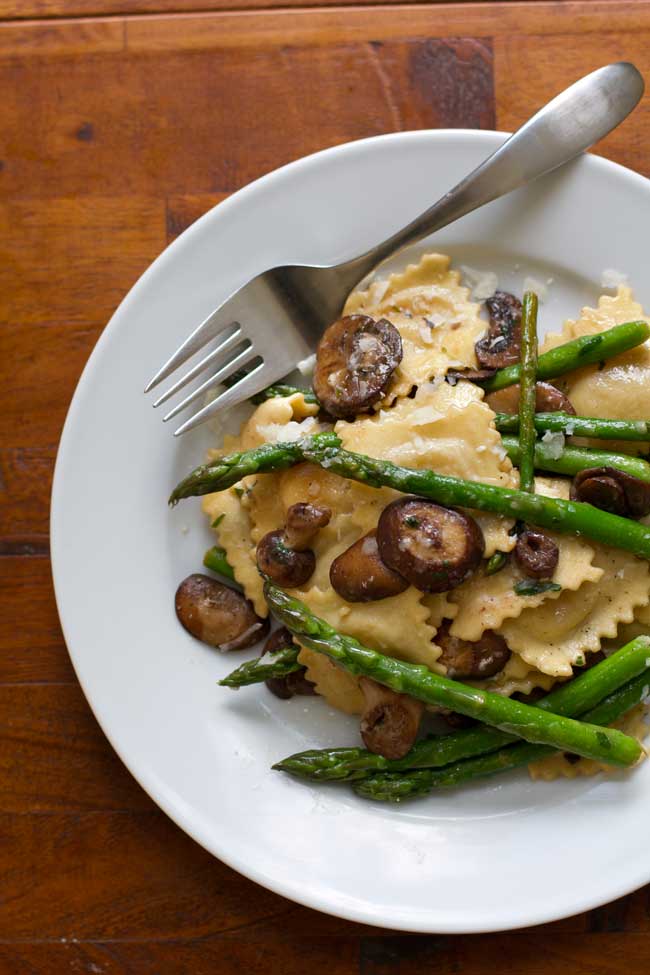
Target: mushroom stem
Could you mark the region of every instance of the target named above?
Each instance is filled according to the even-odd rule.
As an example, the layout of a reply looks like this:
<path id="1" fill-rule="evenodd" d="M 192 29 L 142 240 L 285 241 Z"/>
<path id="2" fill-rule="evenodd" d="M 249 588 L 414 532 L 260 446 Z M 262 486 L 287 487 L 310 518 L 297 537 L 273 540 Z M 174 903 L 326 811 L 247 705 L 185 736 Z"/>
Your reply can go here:
<path id="1" fill-rule="evenodd" d="M 361 718 L 360 731 L 364 743 L 369 750 L 388 759 L 399 759 L 408 753 L 416 739 L 423 711 L 423 704 L 407 695 L 397 693 L 367 677 L 361 677 L 358 682 L 365 699 L 365 709 Z"/>

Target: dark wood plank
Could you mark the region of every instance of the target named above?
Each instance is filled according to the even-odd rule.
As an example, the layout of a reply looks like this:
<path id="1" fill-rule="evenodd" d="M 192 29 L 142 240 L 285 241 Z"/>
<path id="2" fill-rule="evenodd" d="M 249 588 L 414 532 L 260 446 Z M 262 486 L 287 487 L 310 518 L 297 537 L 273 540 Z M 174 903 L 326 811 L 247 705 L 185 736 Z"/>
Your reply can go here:
<path id="1" fill-rule="evenodd" d="M 171 242 L 200 217 L 227 197 L 226 193 L 197 193 L 195 194 L 180 194 L 167 198 L 166 218 L 167 241 Z"/>
<path id="2" fill-rule="evenodd" d="M 0 323 L 25 324 L 45 322 L 60 325 L 104 325 L 129 288 L 166 244 L 165 204 L 153 197 L 79 195 L 67 198 L 61 195 L 61 182 L 52 178 L 52 169 L 75 169 L 74 159 L 83 160 L 84 176 L 69 188 L 76 194 L 98 181 L 93 162 L 93 144 L 78 138 L 83 126 L 91 123 L 80 113 L 73 123 L 69 116 L 58 132 L 45 127 L 40 145 L 29 146 L 21 135 L 20 157 L 29 156 L 32 150 L 38 152 L 52 199 L 14 198 L 0 204 L 0 232 L 4 259 L 0 264 Z M 32 89 L 33 103 L 55 113 L 55 102 L 73 96 L 72 88 L 63 93 L 58 82 L 46 105 L 41 92 L 31 88 L 43 68 L 35 62 L 29 71 L 23 63 L 23 82 Z M 0 185 L 14 167 L 21 171 L 30 164 L 5 151 L 5 167 L 0 173 Z M 4 194 L 14 193 L 16 189 L 4 184 Z M 0 61 L 0 78 L 8 66 Z M 20 117 L 27 118 L 26 105 L 22 107 Z M 116 185 L 125 178 L 116 172 Z M 36 195 L 39 187 L 31 185 Z"/>
<path id="3" fill-rule="evenodd" d="M 238 972 L 254 975 L 282 974 L 287 975 L 326 972 L 330 975 L 356 975 L 359 971 L 359 949 L 357 940 L 351 937 L 332 940 L 303 939 L 298 935 L 288 935 L 266 944 L 252 943 L 245 937 L 178 943 L 82 943 L 67 940 L 64 944 L 0 946 L 0 975 L 66 975 L 72 972 L 93 975 L 209 975 L 233 975 Z"/>
<path id="4" fill-rule="evenodd" d="M 72 395 L 84 366 L 101 332 L 103 325 L 86 326 L 59 324 L 17 324 L 13 322 L 1 325 L 4 356 L 0 362 L 0 440 L 5 448 L 19 453 L 32 448 L 41 449 L 58 441 Z"/>
<path id="5" fill-rule="evenodd" d="M 495 121 L 489 41 L 423 39 L 370 43 L 374 35 L 368 30 L 368 38 L 287 49 L 287 38 L 278 35 L 273 46 L 252 39 L 246 49 L 229 47 L 223 34 L 213 35 L 209 50 L 132 50 L 68 59 L 63 72 L 58 55 L 35 61 L 0 57 L 0 88 L 5 91 L 4 110 L 7 141 L 0 178 L 0 189 L 15 196 L 48 197 L 79 193 L 83 187 L 100 187 L 103 195 L 144 194 L 166 196 L 188 193 L 227 193 L 285 162 L 333 144 L 397 129 L 445 126 L 492 127 Z M 41 257 L 48 246 L 49 220 L 60 226 L 62 208 L 74 206 L 74 241 L 88 241 L 98 223 L 100 228 L 110 212 L 129 242 L 137 227 L 141 247 L 124 256 L 135 270 L 152 258 L 157 240 L 157 213 L 120 213 L 120 200 L 107 200 L 104 211 L 93 218 L 84 201 L 52 201 L 43 213 L 28 202 L 35 233 L 24 245 L 33 267 L 41 265 L 44 288 L 54 277 Z M 68 311 L 66 293 L 53 296 L 56 311 L 69 316 L 87 306 L 98 281 L 79 279 L 80 292 Z M 88 249 L 85 265 L 96 275 L 101 266 L 101 248 L 117 256 L 121 252 L 115 234 L 100 237 L 100 251 Z M 19 200 L 4 221 L 7 231 L 26 218 Z M 98 300 L 107 311 L 113 303 L 112 272 L 107 267 L 109 288 Z M 48 125 L 23 126 L 35 104 Z M 30 313 L 18 293 L 13 317 Z M 166 37 L 170 40 L 177 31 L 168 25 Z"/>
<path id="6" fill-rule="evenodd" d="M 54 600 L 49 560 L 45 558 L 0 557 L 0 619 L 4 621 L 0 657 L 0 683 L 59 681 L 69 682 L 75 680 L 74 673 L 63 639 Z"/>
<path id="7" fill-rule="evenodd" d="M 650 24 L 644 16 L 639 16 L 638 30 L 620 34 L 617 16 L 611 18 L 601 34 L 585 34 L 577 44 L 570 35 L 559 32 L 549 36 L 501 36 L 495 40 L 495 62 L 498 128 L 514 130 L 530 116 L 531 107 L 541 105 L 573 81 L 608 62 L 623 59 L 632 61 L 646 78 L 650 77 Z M 595 147 L 596 151 L 610 159 L 628 166 L 645 175 L 650 175 L 650 162 L 647 151 L 647 134 L 650 130 L 650 102 L 646 96 L 629 119 Z M 639 4 L 639 14 L 650 13 L 650 3 Z"/>
<path id="8" fill-rule="evenodd" d="M 0 539 L 6 540 L 33 535 L 47 536 L 49 529 L 49 502 L 53 468 L 56 451 L 54 446 L 43 447 L 0 449 Z"/>
<path id="9" fill-rule="evenodd" d="M 0 735 L 3 745 L 0 755 L 0 812 L 75 812 L 88 810 L 151 811 L 156 807 L 116 756 L 98 725 L 78 684 L 38 684 L 0 685 Z"/>
<path id="10" fill-rule="evenodd" d="M 251 924 L 286 911 L 289 903 L 240 876 L 203 850 L 160 812 L 149 813 L 113 813 L 0 815 L 0 861 L 3 865 L 3 905 L 0 914 L 0 940 L 48 941 L 53 939 L 106 940 L 133 938 L 144 940 L 201 938 Z"/>

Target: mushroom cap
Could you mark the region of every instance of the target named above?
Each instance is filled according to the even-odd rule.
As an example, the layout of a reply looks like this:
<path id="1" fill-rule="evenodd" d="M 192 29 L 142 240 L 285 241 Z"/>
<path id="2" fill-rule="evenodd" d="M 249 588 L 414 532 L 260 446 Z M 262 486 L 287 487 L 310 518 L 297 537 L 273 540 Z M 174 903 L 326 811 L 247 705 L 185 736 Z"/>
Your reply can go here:
<path id="1" fill-rule="evenodd" d="M 356 314 L 341 318 L 327 328 L 318 345 L 313 381 L 313 387 L 318 399 L 328 414 L 338 419 L 349 419 L 366 411 L 385 395 L 393 373 L 401 361 L 403 352 L 401 337 L 397 329 L 386 319 L 375 320 L 368 316 Z"/>
<path id="2" fill-rule="evenodd" d="M 269 621 L 260 619 L 255 613 L 251 604 L 242 593 L 206 575 L 195 573 L 183 580 L 176 591 L 175 606 L 177 617 L 186 630 L 201 641 L 225 651 L 245 648 L 255 643 L 269 631 Z"/>
<path id="3" fill-rule="evenodd" d="M 295 588 L 305 584 L 314 572 L 315 566 L 315 556 L 313 550 L 309 549 L 298 551 L 287 546 L 283 530 L 278 530 L 267 533 L 258 543 L 256 552 L 257 564 L 260 572 L 284 588 Z"/>
<path id="4" fill-rule="evenodd" d="M 468 515 L 455 509 L 443 507 L 425 499 L 409 497 L 398 499 L 387 506 L 380 516 L 377 531 L 377 540 L 381 559 L 415 587 L 426 592 L 443 592 L 460 585 L 479 565 L 485 549 L 483 534 L 477 523 Z"/>
<path id="5" fill-rule="evenodd" d="M 372 531 L 361 538 L 342 553 L 331 563 L 329 576 L 332 587 L 342 598 L 349 602 L 366 602 L 379 600 L 405 592 L 409 585 L 408 581 L 384 563 L 381 558 L 376 538 L 376 533 Z"/>

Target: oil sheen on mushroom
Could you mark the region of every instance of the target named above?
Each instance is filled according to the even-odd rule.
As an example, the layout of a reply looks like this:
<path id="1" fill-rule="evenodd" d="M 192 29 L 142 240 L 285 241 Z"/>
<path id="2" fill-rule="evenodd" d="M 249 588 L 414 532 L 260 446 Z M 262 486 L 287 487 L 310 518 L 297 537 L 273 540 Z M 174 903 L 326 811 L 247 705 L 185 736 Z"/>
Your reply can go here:
<path id="1" fill-rule="evenodd" d="M 440 506 L 424 499 L 407 497 L 394 501 L 385 508 L 380 517 L 377 530 L 377 539 L 381 560 L 415 587 L 426 592 L 443 592 L 458 586 L 476 570 L 483 556 L 485 545 L 480 527 L 471 517 L 457 510 Z"/>
<path id="2" fill-rule="evenodd" d="M 500 290 L 485 302 L 489 315 L 489 325 L 487 335 L 475 343 L 475 354 L 480 368 L 501 368 L 519 362 L 521 342 L 521 302 L 513 295 Z"/>
<path id="3" fill-rule="evenodd" d="M 196 573 L 189 576 L 179 585 L 174 599 L 177 617 L 186 630 L 199 640 L 224 651 L 246 648 L 257 642 L 269 630 L 269 621 L 260 619 L 255 613 L 252 606 L 243 594 L 208 576 Z"/>
<path id="4" fill-rule="evenodd" d="M 538 382 L 535 387 L 536 399 L 535 412 L 562 412 L 575 415 L 575 410 L 569 399 L 557 387 L 545 382 Z M 495 413 L 517 414 L 519 410 L 520 390 L 520 384 L 516 384 L 497 391 L 486 395 L 485 402 Z"/>
<path id="5" fill-rule="evenodd" d="M 467 679 L 480 680 L 492 677 L 504 668 L 510 657 L 511 653 L 505 641 L 502 637 L 490 630 L 486 630 L 478 641 L 472 642 L 453 637 L 449 631 L 450 624 L 446 621 L 438 630 L 435 637 L 435 643 L 441 647 L 443 652 L 438 662 L 446 666 L 448 678 L 463 680 Z"/>
<path id="6" fill-rule="evenodd" d="M 650 513 L 650 483 L 649 483 L 615 468 L 606 466 L 597 468 L 590 468 L 579 472 L 574 478 L 571 490 L 571 499 L 584 502 L 612 513 L 632 518 L 641 518 Z"/>
<path id="7" fill-rule="evenodd" d="M 340 319 L 328 327 L 318 345 L 313 381 L 314 392 L 327 413 L 336 418 L 350 419 L 368 410 L 386 394 L 392 375 L 402 359 L 402 342 L 398 330 L 386 319 L 375 320 L 366 315 L 351 315 Z"/>
<path id="8" fill-rule="evenodd" d="M 359 684 L 365 699 L 365 708 L 361 718 L 360 731 L 365 746 L 371 751 L 388 759 L 399 759 L 408 753 L 416 739 L 423 711 L 423 703 L 407 695 L 399 694 L 367 677 L 360 677 Z"/>
<path id="9" fill-rule="evenodd" d="M 536 579 L 551 579 L 559 560 L 559 550 L 557 545 L 548 535 L 537 529 L 526 528 L 519 533 L 514 551 L 515 560 L 521 569 L 526 575 Z"/>
<path id="10" fill-rule="evenodd" d="M 399 594 L 408 588 L 409 582 L 385 564 L 380 557 L 375 532 L 370 532 L 352 545 L 333 561 L 330 568 L 330 581 L 333 588 L 342 598 L 349 602 L 367 602 L 384 599 Z"/>

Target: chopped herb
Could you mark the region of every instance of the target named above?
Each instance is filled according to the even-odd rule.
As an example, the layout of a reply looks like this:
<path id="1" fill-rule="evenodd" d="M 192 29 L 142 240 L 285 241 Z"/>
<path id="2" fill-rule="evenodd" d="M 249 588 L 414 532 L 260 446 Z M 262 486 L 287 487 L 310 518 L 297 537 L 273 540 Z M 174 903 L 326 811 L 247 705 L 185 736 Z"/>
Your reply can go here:
<path id="1" fill-rule="evenodd" d="M 242 497 L 244 493 L 244 489 L 238 487 L 234 487 L 233 489 L 236 495 L 240 498 Z"/>
<path id="2" fill-rule="evenodd" d="M 531 596 L 541 594 L 547 592 L 552 592 L 561 591 L 561 586 L 556 583 L 548 581 L 544 581 L 529 579 L 523 579 L 514 586 L 514 592 L 520 596 Z"/>
<path id="3" fill-rule="evenodd" d="M 225 517 L 225 513 L 222 513 L 214 519 L 214 520 L 211 524 L 211 528 L 216 528 L 222 522 Z"/>
<path id="4" fill-rule="evenodd" d="M 575 664 L 575 665 L 579 667 L 584 667 L 585 665 L 585 660 L 584 656 L 580 655 L 576 657 Z"/>
<path id="5" fill-rule="evenodd" d="M 420 525 L 420 520 L 416 516 L 412 515 L 405 516 L 405 524 L 413 528 L 418 528 Z"/>
<path id="6" fill-rule="evenodd" d="M 485 570 L 485 574 L 489 576 L 490 575 L 495 574 L 505 566 L 507 562 L 507 557 L 505 553 L 497 551 L 490 558 L 487 563 Z"/>

